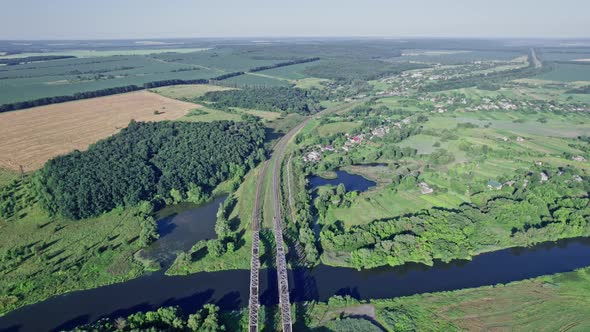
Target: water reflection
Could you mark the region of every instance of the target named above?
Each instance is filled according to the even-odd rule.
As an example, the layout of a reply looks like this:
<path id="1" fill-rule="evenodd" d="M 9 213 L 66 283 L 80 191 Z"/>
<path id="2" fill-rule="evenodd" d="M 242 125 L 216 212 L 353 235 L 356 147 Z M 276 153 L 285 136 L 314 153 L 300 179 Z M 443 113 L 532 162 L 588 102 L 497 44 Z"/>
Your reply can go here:
<path id="1" fill-rule="evenodd" d="M 323 178 L 319 176 L 313 176 L 308 179 L 313 190 L 317 189 L 318 187 L 326 185 L 337 186 L 341 183 L 343 183 L 347 191 L 356 191 L 363 192 L 367 190 L 372 187 L 376 186 L 376 183 L 360 175 L 349 173 L 345 171 L 339 170 L 335 172 L 337 177 L 333 179 L 329 179 Z"/>
<path id="2" fill-rule="evenodd" d="M 165 208 L 157 213 L 158 220 L 157 227 L 160 238 L 146 249 L 142 251 L 141 256 L 145 258 L 156 260 L 165 267 L 168 267 L 174 260 L 178 252 L 189 250 L 197 241 L 210 239 L 216 236 L 214 229 L 216 220 L 216 214 L 220 203 L 224 201 L 227 196 L 221 196 L 208 203 L 199 206 L 191 203 L 183 203 Z"/>

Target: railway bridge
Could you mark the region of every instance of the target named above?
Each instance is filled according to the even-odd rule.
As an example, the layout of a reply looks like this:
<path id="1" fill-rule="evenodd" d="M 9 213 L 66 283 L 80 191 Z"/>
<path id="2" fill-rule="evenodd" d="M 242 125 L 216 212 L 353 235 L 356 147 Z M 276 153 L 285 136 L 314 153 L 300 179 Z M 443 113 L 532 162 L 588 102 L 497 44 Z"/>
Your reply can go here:
<path id="1" fill-rule="evenodd" d="M 291 138 L 302 128 L 309 122 L 310 118 L 308 118 L 290 131 L 277 142 L 274 148 L 272 170 L 272 198 L 274 211 L 273 222 L 273 230 L 276 247 L 276 264 L 278 279 L 279 301 L 279 306 L 281 314 L 281 323 L 283 332 L 292 332 L 291 306 L 289 294 L 288 273 L 288 268 L 286 258 L 286 253 L 282 229 L 283 217 L 281 209 L 280 188 L 280 171 L 286 147 Z M 259 254 L 260 211 L 260 204 L 263 191 L 264 180 L 270 161 L 266 161 L 259 175 L 258 180 L 254 207 L 252 217 L 252 242 L 249 301 L 249 332 L 257 332 L 259 327 L 258 316 L 260 304 L 259 301 L 259 273 L 260 267 Z"/>

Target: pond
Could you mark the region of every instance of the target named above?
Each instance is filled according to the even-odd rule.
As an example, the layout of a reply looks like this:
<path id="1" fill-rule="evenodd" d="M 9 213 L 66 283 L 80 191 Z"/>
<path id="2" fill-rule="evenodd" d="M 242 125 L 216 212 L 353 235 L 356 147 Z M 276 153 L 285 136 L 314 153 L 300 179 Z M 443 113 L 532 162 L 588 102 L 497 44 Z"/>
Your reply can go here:
<path id="1" fill-rule="evenodd" d="M 189 250 L 197 241 L 211 239 L 216 237 L 215 230 L 216 215 L 219 205 L 226 199 L 227 195 L 216 198 L 210 202 L 199 206 L 193 203 L 183 203 L 167 207 L 161 210 L 155 215 L 158 220 L 157 227 L 160 238 L 142 252 L 141 256 L 147 258 L 155 260 L 167 268 L 174 260 L 178 252 Z"/>
<path id="2" fill-rule="evenodd" d="M 319 176 L 313 176 L 308 179 L 312 190 L 312 202 L 318 197 L 317 189 L 322 186 L 337 186 L 342 183 L 345 187 L 346 191 L 353 191 L 364 192 L 373 187 L 376 186 L 376 182 L 368 179 L 360 175 L 346 172 L 341 170 L 335 170 L 336 178 L 326 178 Z M 319 241 L 320 234 L 322 226 L 318 220 L 318 216 L 316 215 L 313 220 L 312 228 L 316 238 Z M 382 167 L 387 164 L 380 164 L 377 166 L 372 166 L 378 164 L 369 164 L 361 166 L 372 167 Z"/>
<path id="3" fill-rule="evenodd" d="M 317 189 L 318 187 L 328 185 L 333 186 L 337 186 L 341 183 L 343 183 L 347 191 L 357 191 L 362 192 L 366 191 L 370 188 L 376 186 L 376 183 L 360 175 L 350 173 L 340 170 L 335 171 L 336 177 L 332 179 L 328 179 L 318 176 L 313 176 L 309 178 L 309 182 L 313 190 Z"/>
<path id="4" fill-rule="evenodd" d="M 360 299 L 370 299 L 387 298 L 429 292 L 444 291 L 502 283 L 572 270 L 590 265 L 590 239 L 569 239 L 528 248 L 508 249 L 475 256 L 472 261 L 460 261 L 449 263 L 436 262 L 433 267 L 416 264 L 360 271 L 352 269 L 321 266 L 311 270 L 290 271 L 291 298 L 293 302 L 312 300 L 326 301 L 332 295 L 351 295 Z M 139 310 L 151 310 L 161 306 L 179 305 L 187 312 L 193 312 L 205 303 L 214 302 L 224 309 L 237 309 L 248 305 L 249 270 L 237 270 L 169 277 L 159 272 L 126 282 L 89 290 L 74 292 L 16 310 L 0 318 L 0 331 L 49 331 L 72 328 L 77 325 L 94 321 L 101 317 L 117 317 L 124 316 Z M 265 305 L 276 304 L 278 299 L 276 271 L 264 269 L 261 273 L 261 303 Z"/>

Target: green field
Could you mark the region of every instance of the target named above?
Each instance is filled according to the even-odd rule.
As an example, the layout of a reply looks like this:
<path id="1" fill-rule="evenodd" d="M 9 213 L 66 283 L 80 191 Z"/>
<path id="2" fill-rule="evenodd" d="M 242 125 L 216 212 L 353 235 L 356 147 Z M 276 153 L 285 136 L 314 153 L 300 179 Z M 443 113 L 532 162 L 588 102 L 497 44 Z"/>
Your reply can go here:
<path id="1" fill-rule="evenodd" d="M 208 122 L 224 120 L 228 120 L 239 121 L 241 118 L 240 113 L 232 113 L 206 107 L 200 107 L 188 112 L 185 116 L 180 119 L 180 121 L 199 122 Z"/>
<path id="2" fill-rule="evenodd" d="M 142 85 L 148 82 L 172 79 L 204 79 L 220 75 L 222 71 L 171 62 L 164 62 L 149 56 L 113 56 L 107 57 L 60 60 L 59 66 L 53 61 L 11 66 L 7 66 L 5 70 L 0 71 L 0 104 L 32 100 L 46 97 L 74 95 L 76 93 L 132 85 Z"/>
<path id="3" fill-rule="evenodd" d="M 0 285 L 0 315 L 18 307 L 46 299 L 52 296 L 72 291 L 97 287 L 138 277 L 145 269 L 142 263 L 134 258 L 134 254 L 142 248 L 139 239 L 141 218 L 136 216 L 137 209 L 118 209 L 95 218 L 74 221 L 50 216 L 36 203 L 23 210 L 17 220 L 0 220 L 0 258 Z"/>
<path id="4" fill-rule="evenodd" d="M 144 55 L 114 55 L 107 53 L 101 56 L 59 60 L 8 66 L 0 70 L 0 104 L 19 102 L 48 97 L 73 95 L 77 93 L 131 85 L 142 85 L 149 82 L 177 79 L 188 80 L 213 78 L 226 73 L 237 71 L 245 71 L 259 66 L 270 65 L 281 61 L 275 60 L 261 60 L 242 55 L 231 49 L 217 49 L 186 53 L 163 53 Z M 236 78 L 229 84 L 283 85 L 288 83 L 280 80 L 251 75 L 240 79 Z M 118 53 L 125 53 L 125 51 L 107 51 Z"/>
<path id="5" fill-rule="evenodd" d="M 269 76 L 290 80 L 300 80 L 311 77 L 306 73 L 305 74 L 305 69 L 323 63 L 322 60 L 318 61 L 307 63 L 298 64 L 284 67 L 270 69 L 259 72 L 258 73 Z"/>
<path id="6" fill-rule="evenodd" d="M 590 65 L 582 64 L 574 64 L 554 63 L 550 65 L 554 68 L 551 71 L 537 76 L 534 78 L 545 80 L 563 82 L 590 81 Z"/>
<path id="7" fill-rule="evenodd" d="M 228 90 L 228 88 L 224 87 L 206 84 L 199 84 L 197 85 L 180 85 L 164 87 L 149 90 L 151 91 L 160 94 L 169 98 L 180 100 L 190 101 L 203 96 L 206 93 L 212 91 L 219 91 Z"/>
<path id="8" fill-rule="evenodd" d="M 308 303 L 306 318 L 308 328 L 328 327 L 338 323 L 338 317 L 359 319 L 357 313 L 368 313 L 375 316 L 375 320 L 388 331 L 513 331 L 517 332 L 540 331 L 586 331 L 590 329 L 590 304 L 587 299 L 590 294 L 590 270 L 586 268 L 577 271 L 547 276 L 506 284 L 454 291 L 419 295 L 390 299 L 359 302 L 353 299 L 332 298 L 328 303 Z M 368 320 L 363 319 L 364 325 L 371 324 Z"/>
<path id="9" fill-rule="evenodd" d="M 324 137 L 333 135 L 339 133 L 349 133 L 356 128 L 360 127 L 361 123 L 359 122 L 334 122 L 319 126 L 318 129 L 319 134 Z"/>
<path id="10" fill-rule="evenodd" d="M 268 76 L 263 76 L 256 73 L 251 73 L 253 74 L 248 74 L 230 78 L 223 81 L 223 85 L 230 87 L 245 87 L 249 86 L 262 87 L 285 86 L 289 86 L 292 84 L 290 82 L 282 79 L 275 78 Z"/>

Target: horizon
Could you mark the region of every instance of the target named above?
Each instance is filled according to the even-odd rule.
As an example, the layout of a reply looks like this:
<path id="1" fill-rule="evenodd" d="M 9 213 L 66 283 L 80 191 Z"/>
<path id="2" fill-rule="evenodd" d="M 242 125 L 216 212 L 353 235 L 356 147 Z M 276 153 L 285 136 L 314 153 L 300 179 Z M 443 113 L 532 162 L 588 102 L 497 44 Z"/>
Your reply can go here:
<path id="1" fill-rule="evenodd" d="M 507 0 L 498 0 L 492 3 L 481 1 L 453 0 L 450 4 L 432 0 L 422 0 L 410 3 L 398 1 L 368 0 L 361 4 L 348 0 L 343 1 L 329 0 L 318 2 L 303 0 L 297 3 L 278 3 L 268 0 L 260 0 L 246 3 L 236 0 L 225 0 L 214 3 L 201 3 L 189 0 L 176 0 L 172 2 L 157 0 L 130 0 L 123 2 L 106 0 L 99 3 L 68 0 L 56 0 L 49 4 L 36 0 L 7 0 L 0 15 L 0 40 L 109 40 L 191 38 L 317 38 L 321 37 L 430 38 L 508 38 L 529 39 L 533 38 L 570 39 L 587 38 L 590 25 L 585 14 L 590 10 L 590 3 L 579 0 L 565 0 L 561 2 L 524 0 L 517 3 Z"/>
<path id="2" fill-rule="evenodd" d="M 419 39 L 427 40 L 431 39 L 436 40 L 521 40 L 544 41 L 577 40 L 585 40 L 590 41 L 590 36 L 586 37 L 578 36 L 548 37 L 522 36 L 468 36 L 438 36 L 420 35 L 412 36 L 380 35 L 286 35 L 282 36 L 276 35 L 254 35 L 248 36 L 228 35 L 226 36 L 197 36 L 161 37 L 163 38 L 146 36 L 119 38 L 86 38 L 82 39 L 78 38 L 65 38 L 61 39 L 55 38 L 33 39 L 20 39 L 0 38 L 0 41 L 15 42 L 68 41 L 149 41 L 156 40 L 160 41 L 165 40 L 240 40 L 259 41 L 251 39 L 267 39 L 271 40 L 290 39 L 316 39 L 321 40 L 336 39 L 355 40 L 359 39 L 378 40 L 402 40 L 406 39 L 410 40 Z"/>

